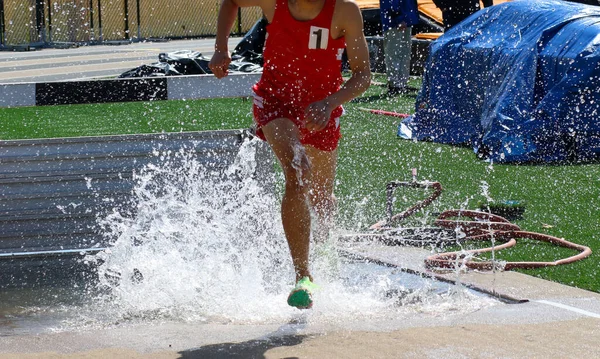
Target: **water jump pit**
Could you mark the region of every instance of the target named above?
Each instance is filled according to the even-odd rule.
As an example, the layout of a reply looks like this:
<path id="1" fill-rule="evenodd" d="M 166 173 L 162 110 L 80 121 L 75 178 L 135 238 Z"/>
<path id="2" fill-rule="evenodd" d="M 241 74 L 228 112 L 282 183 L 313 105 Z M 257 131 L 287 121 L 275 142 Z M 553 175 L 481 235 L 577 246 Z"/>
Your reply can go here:
<path id="1" fill-rule="evenodd" d="M 495 292 L 462 284 L 461 270 L 449 271 L 445 277 L 429 274 L 424 261 L 434 249 L 455 244 L 457 231 L 437 228 L 390 228 L 383 240 L 380 234 L 358 234 L 338 228 L 331 241 L 313 245 L 311 251 L 313 274 L 321 288 L 314 294 L 315 304 L 312 309 L 303 311 L 287 306 L 286 298 L 293 283 L 292 266 L 280 221 L 278 195 L 259 167 L 272 170 L 272 162 L 258 161 L 262 144 L 238 133 L 234 137 L 235 155 L 219 165 L 187 147 L 182 149 L 164 148 L 151 150 L 151 159 L 132 171 L 130 197 L 112 201 L 114 187 L 98 185 L 97 178 L 86 172 L 80 179 L 92 198 L 101 197 L 102 215 L 93 215 L 93 230 L 101 236 L 81 247 L 59 249 L 50 245 L 9 254 L 5 246 L 2 259 L 3 270 L 0 297 L 0 320 L 5 347 L 0 353 L 14 351 L 24 341 L 38 338 L 31 352 L 67 347 L 77 351 L 120 346 L 144 352 L 159 350 L 188 350 L 192 347 L 245 341 L 268 342 L 283 346 L 301 342 L 305 336 L 334 332 L 387 332 L 407 328 L 498 321 L 508 323 L 533 321 L 511 315 L 518 300 Z M 64 215 L 82 215 L 65 209 L 81 210 L 79 203 L 70 199 L 57 207 Z M 545 310 L 538 305 L 523 310 L 528 315 Z M 213 158 L 222 158 L 220 151 L 208 146 Z M 208 142 L 202 139 L 193 139 L 190 146 Z M 120 169 L 118 178 L 126 178 Z M 99 171 L 106 175 L 108 166 Z"/>
<path id="2" fill-rule="evenodd" d="M 92 203 L 110 204 L 93 208 L 103 215 L 93 215 L 93 230 L 101 236 L 78 247 L 71 242 L 57 242 L 55 237 L 28 236 L 37 240 L 38 247 L 2 252 L 2 305 L 3 335 L 81 330 L 128 324 L 174 322 L 206 324 L 222 323 L 256 325 L 301 321 L 325 326 L 376 325 L 382 321 L 400 321 L 416 315 L 435 316 L 468 312 L 502 302 L 465 287 L 406 272 L 401 268 L 374 261 L 351 251 L 352 243 L 340 239 L 313 246 L 314 273 L 322 288 L 315 294 L 314 310 L 303 312 L 287 306 L 286 297 L 293 283 L 291 262 L 279 218 L 278 199 L 271 185 L 257 169 L 261 142 L 240 137 L 237 154 L 218 167 L 193 151 L 169 148 L 162 144 L 150 151 L 154 160 L 142 162 L 140 167 L 132 169 L 130 197 L 118 197 L 114 187 L 88 172 L 81 174 L 81 182 L 89 192 L 86 198 L 68 199 L 62 204 L 51 203 L 63 215 L 80 216 L 87 198 L 105 197 Z M 23 227 L 5 222 L 5 227 L 18 233 Z M 96 170 L 107 178 L 111 163 Z M 128 148 L 138 139 L 129 139 L 126 145 L 117 145 L 113 152 L 124 146 Z M 72 165 L 67 176 L 73 177 L 78 165 Z M 122 169 L 114 169 L 120 179 L 126 177 Z M 64 157 L 59 161 L 64 168 Z"/>
<path id="3" fill-rule="evenodd" d="M 47 284 L 43 286 L 6 288 L 2 290 L 0 314 L 2 318 L 3 336 L 88 331 L 144 325 L 178 324 L 197 325 L 224 325 L 256 327 L 289 324 L 290 328 L 305 329 L 308 325 L 316 330 L 348 329 L 353 330 L 392 330 L 401 327 L 405 321 L 459 316 L 485 308 L 505 304 L 496 299 L 465 287 L 431 279 L 362 259 L 337 257 L 321 258 L 328 263 L 317 263 L 329 268 L 314 271 L 319 278 L 320 290 L 314 294 L 315 304 L 312 310 L 302 311 L 287 306 L 286 301 L 292 281 L 282 268 L 280 274 L 262 273 L 271 277 L 268 283 L 253 276 L 246 278 L 241 274 L 227 282 L 201 284 L 190 272 L 180 273 L 183 268 L 165 271 L 160 279 L 146 274 L 143 280 L 128 278 L 118 285 L 102 289 L 92 281 Z M 246 273 L 261 270 L 256 268 L 240 268 Z M 231 270 L 227 264 L 221 271 Z M 166 276 L 172 277 L 170 281 L 164 280 Z"/>

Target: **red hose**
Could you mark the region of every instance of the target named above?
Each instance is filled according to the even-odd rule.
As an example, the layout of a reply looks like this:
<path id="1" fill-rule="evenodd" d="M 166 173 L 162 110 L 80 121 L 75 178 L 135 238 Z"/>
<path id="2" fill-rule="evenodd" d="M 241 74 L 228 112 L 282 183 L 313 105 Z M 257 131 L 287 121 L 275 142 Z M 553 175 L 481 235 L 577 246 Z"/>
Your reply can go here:
<path id="1" fill-rule="evenodd" d="M 434 225 L 449 229 L 460 230 L 468 236 L 475 236 L 483 233 L 487 233 L 497 231 L 518 231 L 521 229 L 516 225 L 511 223 L 506 219 L 500 216 L 484 212 L 468 210 L 447 210 L 442 212 L 434 222 Z M 470 221 L 460 220 L 449 220 L 450 217 L 466 217 L 471 219 Z"/>
<path id="2" fill-rule="evenodd" d="M 377 222 L 368 228 L 374 230 L 385 228 L 389 226 L 392 222 L 401 220 L 406 218 L 410 216 L 416 212 L 432 203 L 436 199 L 441 195 L 442 191 L 442 185 L 438 182 L 418 182 L 395 182 L 399 186 L 417 188 L 428 188 L 430 187 L 434 190 L 431 195 L 400 213 L 391 217 L 391 218 Z"/>
<path id="3" fill-rule="evenodd" d="M 393 112 L 389 111 L 373 109 L 371 109 L 359 107 L 358 109 L 362 111 L 368 112 L 373 114 L 382 115 L 388 116 L 401 118 L 405 118 L 410 116 L 409 114 Z"/>
<path id="4" fill-rule="evenodd" d="M 539 233 L 523 231 L 515 224 L 500 216 L 484 212 L 468 210 L 446 210 L 440 214 L 434 222 L 437 226 L 462 232 L 466 236 L 461 240 L 497 240 L 504 243 L 492 247 L 456 252 L 450 252 L 434 254 L 425 259 L 426 268 L 433 270 L 440 269 L 457 269 L 463 267 L 481 270 L 490 270 L 501 267 L 503 270 L 540 268 L 568 264 L 581 260 L 591 255 L 592 251 L 589 247 L 570 242 L 565 239 Z M 531 261 L 513 262 L 472 261 L 471 257 L 477 254 L 495 251 L 515 246 L 518 239 L 527 239 L 543 241 L 559 246 L 579 251 L 577 255 L 550 262 L 535 262 Z M 426 200 L 421 201 L 399 214 L 392 216 L 386 220 L 375 223 L 370 229 L 382 229 L 389 226 L 391 222 L 403 219 L 428 205 L 441 194 L 442 188 L 438 181 L 427 184 L 434 188 L 434 192 Z M 423 183 L 413 182 L 397 182 L 396 185 L 419 187 L 423 188 Z"/>
<path id="5" fill-rule="evenodd" d="M 462 240 L 498 240 L 506 242 L 497 246 L 458 252 L 449 252 L 432 255 L 425 259 L 425 264 L 428 269 L 457 269 L 464 266 L 471 269 L 486 270 L 492 270 L 496 264 L 491 261 L 476 262 L 467 258 L 477 254 L 500 250 L 514 246 L 518 239 L 527 239 L 544 241 L 559 246 L 580 251 L 577 255 L 551 262 L 505 262 L 501 265 L 503 270 L 540 268 L 568 264 L 588 257 L 592 252 L 589 247 L 573 243 L 563 239 L 540 233 L 521 231 L 519 227 L 502 217 L 484 212 L 455 210 L 450 210 L 442 213 L 434 223 L 445 228 L 460 228 L 467 236 Z M 448 217 L 471 217 L 473 221 L 455 220 L 449 220 Z M 486 219 L 490 221 L 482 221 Z"/>

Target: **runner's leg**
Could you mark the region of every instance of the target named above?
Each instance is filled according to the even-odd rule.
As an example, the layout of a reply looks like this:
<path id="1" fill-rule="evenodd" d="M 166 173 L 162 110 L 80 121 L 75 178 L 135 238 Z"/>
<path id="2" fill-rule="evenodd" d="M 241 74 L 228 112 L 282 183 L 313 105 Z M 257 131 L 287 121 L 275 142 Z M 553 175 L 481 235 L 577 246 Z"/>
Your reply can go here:
<path id="1" fill-rule="evenodd" d="M 307 198 L 308 186 L 311 173 L 311 166 L 304 147 L 300 142 L 298 129 L 290 119 L 280 118 L 272 121 L 262 127 L 263 134 L 281 164 L 285 178 L 285 190 L 281 206 L 282 222 L 296 274 L 296 282 L 307 275 L 312 280 L 309 269 L 308 259 L 309 255 L 310 229 L 311 225 L 310 210 Z"/>
<path id="2" fill-rule="evenodd" d="M 311 164 L 311 171 L 309 197 L 313 209 L 317 218 L 317 227 L 314 235 L 316 242 L 321 243 L 326 240 L 333 225 L 336 203 L 334 193 L 335 179 L 337 160 L 337 149 L 332 151 L 323 151 L 310 146 L 306 146 L 307 155 Z"/>

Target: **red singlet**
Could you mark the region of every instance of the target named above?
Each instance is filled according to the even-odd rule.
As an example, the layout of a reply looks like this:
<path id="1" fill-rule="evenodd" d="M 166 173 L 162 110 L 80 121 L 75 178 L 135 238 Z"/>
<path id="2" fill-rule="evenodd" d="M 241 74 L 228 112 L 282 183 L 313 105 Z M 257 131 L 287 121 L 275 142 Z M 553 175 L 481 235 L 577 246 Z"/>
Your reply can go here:
<path id="1" fill-rule="evenodd" d="M 326 0 L 321 11 L 313 20 L 299 21 L 293 18 L 288 7 L 288 0 L 277 0 L 273 20 L 267 27 L 267 36 L 263 52 L 264 64 L 262 76 L 258 83 L 253 86 L 255 94 L 253 110 L 258 136 L 265 139 L 260 128 L 276 118 L 287 118 L 293 121 L 300 130 L 300 142 L 329 152 L 336 148 L 340 138 L 339 119 L 344 109 L 340 106 L 332 112 L 330 120 L 326 128 L 320 131 L 310 131 L 305 128 L 304 110 L 312 103 L 321 100 L 339 90 L 342 83 L 341 62 L 345 44 L 344 38 L 334 39 L 329 36 L 336 0 Z"/>

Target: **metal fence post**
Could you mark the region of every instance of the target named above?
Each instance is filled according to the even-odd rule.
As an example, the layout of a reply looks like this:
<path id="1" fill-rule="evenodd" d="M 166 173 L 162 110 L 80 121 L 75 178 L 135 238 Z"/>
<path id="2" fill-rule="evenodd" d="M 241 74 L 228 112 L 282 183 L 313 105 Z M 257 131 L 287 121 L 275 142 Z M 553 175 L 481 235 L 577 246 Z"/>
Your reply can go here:
<path id="1" fill-rule="evenodd" d="M 238 24 L 237 29 L 237 33 L 239 36 L 242 32 L 242 22 L 241 7 L 238 7 L 237 20 Z"/>
<path id="2" fill-rule="evenodd" d="M 103 42 L 102 22 L 102 15 L 101 4 L 101 0 L 98 0 L 98 16 L 99 34 L 99 42 Z"/>
<path id="3" fill-rule="evenodd" d="M 45 15 L 44 0 L 36 0 L 35 4 L 36 22 L 36 30 L 38 38 L 37 40 L 46 43 Z"/>
<path id="4" fill-rule="evenodd" d="M 137 35 L 138 41 L 141 41 L 141 21 L 140 0 L 136 0 L 137 21 Z"/>
<path id="5" fill-rule="evenodd" d="M 93 4 L 93 0 L 89 0 L 89 4 L 90 20 L 90 42 L 93 42 L 95 39 L 94 20 L 93 15 L 94 17 Z"/>
<path id="6" fill-rule="evenodd" d="M 4 45 L 6 44 L 5 31 L 5 23 L 4 4 L 4 0 L 0 0 L 0 45 Z"/>
<path id="7" fill-rule="evenodd" d="M 128 40 L 130 39 L 129 28 L 129 4 L 128 0 L 124 0 L 124 18 L 125 23 L 124 25 L 125 39 Z"/>
<path id="8" fill-rule="evenodd" d="M 52 42 L 52 33 L 53 29 L 52 20 L 52 1 L 48 1 L 48 42 Z"/>

